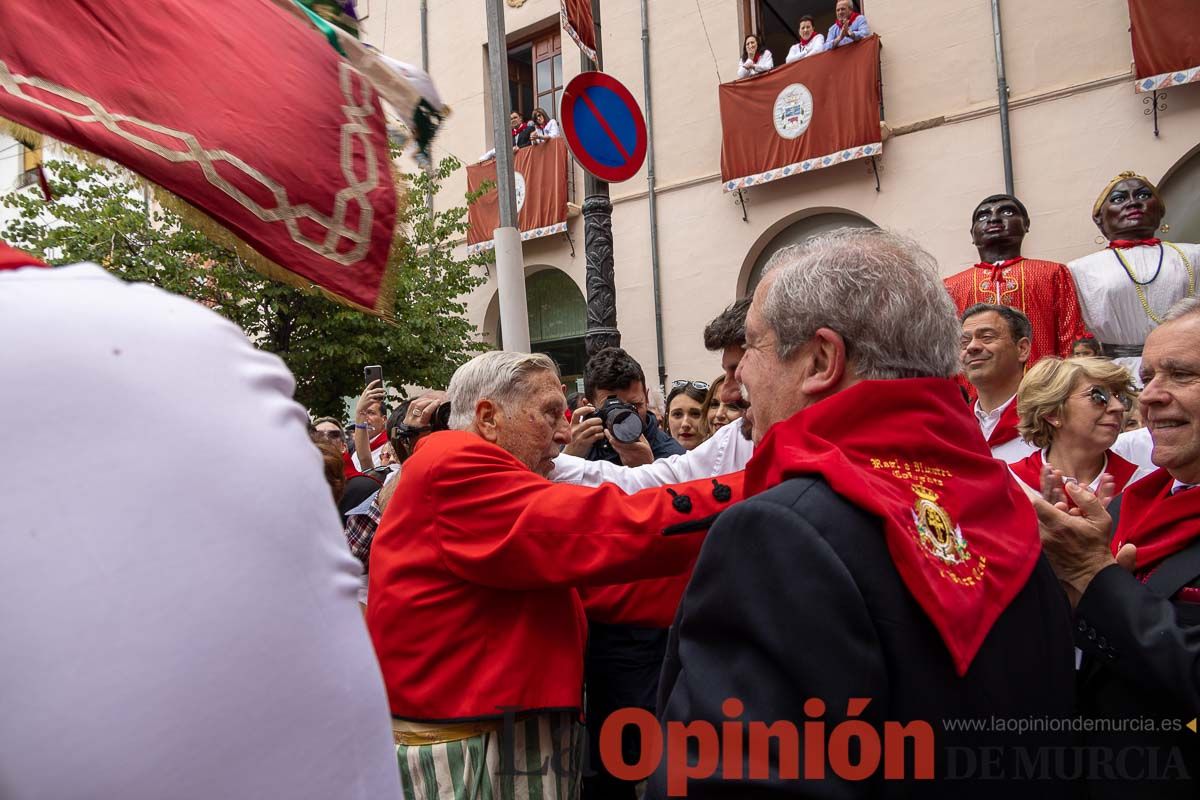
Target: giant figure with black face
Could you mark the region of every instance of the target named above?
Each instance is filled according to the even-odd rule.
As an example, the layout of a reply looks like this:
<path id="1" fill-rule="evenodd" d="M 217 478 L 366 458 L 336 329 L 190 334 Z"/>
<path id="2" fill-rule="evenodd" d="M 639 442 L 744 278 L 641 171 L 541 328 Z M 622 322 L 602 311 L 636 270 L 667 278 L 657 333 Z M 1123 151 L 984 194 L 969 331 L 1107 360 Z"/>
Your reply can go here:
<path id="1" fill-rule="evenodd" d="M 1122 172 L 1108 183 L 1094 203 L 1091 216 L 1107 243 L 1106 249 L 1072 261 L 1068 265 L 1077 288 L 1085 322 L 1101 343 L 1105 353 L 1129 368 L 1135 378 L 1139 375 L 1143 345 L 1149 333 L 1161 324 L 1165 312 L 1178 300 L 1196 295 L 1197 283 L 1196 268 L 1200 258 L 1200 245 L 1164 241 L 1158 238 L 1167 209 L 1155 185 L 1146 178 L 1131 172 Z"/>
<path id="2" fill-rule="evenodd" d="M 976 264 L 945 279 L 945 284 L 960 314 L 977 303 L 1008 306 L 1022 311 L 1032 323 L 1031 351 L 1025 366 L 1031 366 L 1043 356 L 1069 357 L 1074 343 L 1084 333 L 1082 316 L 1071 275 L 1064 264 L 1022 256 L 1023 241 L 1030 228 L 1029 214 L 1022 202 L 1012 195 L 998 194 L 986 198 L 979 203 L 972 214 L 970 233 L 980 259 Z"/>

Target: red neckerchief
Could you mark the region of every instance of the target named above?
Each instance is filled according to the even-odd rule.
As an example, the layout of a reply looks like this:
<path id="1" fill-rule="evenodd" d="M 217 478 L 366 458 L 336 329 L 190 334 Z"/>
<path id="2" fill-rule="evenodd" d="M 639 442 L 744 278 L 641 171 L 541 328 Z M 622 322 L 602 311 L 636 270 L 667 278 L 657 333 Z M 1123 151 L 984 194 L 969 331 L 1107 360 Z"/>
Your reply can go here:
<path id="1" fill-rule="evenodd" d="M 512 135 L 515 139 L 521 132 L 525 130 L 528 124 L 527 122 L 522 122 L 522 124 L 516 128 L 512 128 Z"/>
<path id="2" fill-rule="evenodd" d="M 1120 239 L 1110 241 L 1107 246 L 1108 249 L 1128 249 L 1143 246 L 1160 246 L 1161 240 L 1157 238 L 1149 238 L 1147 239 L 1128 240 Z"/>
<path id="3" fill-rule="evenodd" d="M 758 60 L 761 55 L 762 51 L 760 48 L 750 60 L 757 65 Z"/>
<path id="4" fill-rule="evenodd" d="M 50 266 L 27 253 L 12 247 L 0 240 L 0 271 L 13 270 L 24 267 L 48 268 Z"/>
<path id="5" fill-rule="evenodd" d="M 814 33 L 807 38 L 800 38 L 799 42 L 802 47 L 807 47 L 808 44 L 814 39 L 816 35 L 815 30 Z"/>
<path id="6" fill-rule="evenodd" d="M 943 638 L 960 676 L 965 674 L 992 625 L 1025 584 L 1041 551 L 1035 513 L 1003 463 L 992 458 L 978 433 L 978 428 L 953 379 L 924 378 L 863 382 L 835 394 L 773 426 L 756 449 L 746 471 L 746 496 L 760 492 L 795 476 L 820 475 L 838 495 L 882 520 L 887 547 L 901 579 Z"/>
<path id="7" fill-rule="evenodd" d="M 1003 276 L 1003 271 L 1025 259 L 1021 256 L 1005 260 L 998 263 L 979 262 L 975 264 L 975 268 L 988 270 L 990 273 L 990 278 L 993 288 L 996 292 L 998 299 L 1000 296 L 999 283 Z"/>
<path id="8" fill-rule="evenodd" d="M 852 10 L 845 24 L 848 29 L 860 15 L 858 12 Z M 835 24 L 838 28 L 838 33 L 841 34 L 842 24 L 835 19 Z"/>
<path id="9" fill-rule="evenodd" d="M 995 427 L 987 440 L 988 448 L 995 448 L 1007 443 L 1019 437 L 1018 425 L 1019 419 L 1016 408 L 1017 404 L 1014 397 L 1009 403 L 1002 413 Z"/>
<path id="10" fill-rule="evenodd" d="M 1040 450 L 1023 459 L 1008 466 L 1017 477 L 1034 491 L 1041 492 L 1041 473 L 1045 463 Z M 1109 474 L 1115 482 L 1114 495 L 1122 493 L 1138 468 L 1134 465 L 1110 450 L 1105 452 L 1107 460 L 1103 472 Z M 1068 507 L 1074 507 L 1073 501 L 1067 496 Z"/>
<path id="11" fill-rule="evenodd" d="M 1182 550 L 1200 535 L 1200 489 L 1195 488 L 1171 494 L 1174 479 L 1166 469 L 1160 468 L 1127 488 L 1122 497 L 1119 525 L 1111 544 L 1113 555 L 1125 544 L 1130 542 L 1137 547 L 1136 568 L 1140 571 Z"/>

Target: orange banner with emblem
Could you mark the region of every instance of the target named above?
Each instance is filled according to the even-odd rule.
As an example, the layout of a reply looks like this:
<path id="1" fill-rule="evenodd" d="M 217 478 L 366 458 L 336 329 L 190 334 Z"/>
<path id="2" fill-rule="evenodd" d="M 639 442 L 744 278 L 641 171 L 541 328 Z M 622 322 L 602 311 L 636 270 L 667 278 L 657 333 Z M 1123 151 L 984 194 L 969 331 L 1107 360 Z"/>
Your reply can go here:
<path id="1" fill-rule="evenodd" d="M 860 158 L 868 158 L 881 153 L 879 62 L 879 36 L 871 36 L 863 41 L 778 67 L 758 76 L 720 85 L 719 95 L 722 130 L 721 172 L 724 191 L 733 191 Z"/>
<path id="2" fill-rule="evenodd" d="M 514 156 L 514 162 L 518 215 L 518 227 L 523 241 L 567 231 L 567 148 L 562 138 L 553 138 L 542 144 L 521 148 Z M 495 228 L 499 226 L 498 195 L 495 186 L 470 205 L 468 217 L 470 227 L 467 240 L 470 251 L 475 252 L 491 248 Z M 468 191 L 475 192 L 487 181 L 496 182 L 496 161 L 492 159 L 485 162 L 467 167 Z"/>

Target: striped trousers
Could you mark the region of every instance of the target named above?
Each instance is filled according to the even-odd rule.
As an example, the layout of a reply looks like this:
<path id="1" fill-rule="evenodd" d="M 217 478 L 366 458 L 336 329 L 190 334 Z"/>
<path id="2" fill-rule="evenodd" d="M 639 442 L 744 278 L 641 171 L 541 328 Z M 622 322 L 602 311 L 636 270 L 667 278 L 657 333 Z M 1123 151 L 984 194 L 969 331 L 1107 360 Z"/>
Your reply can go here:
<path id="1" fill-rule="evenodd" d="M 395 745 L 405 800 L 579 800 L 584 731 L 575 713 L 559 712 L 542 714 L 516 720 L 510 732 L 503 728 L 457 741 L 424 745 Z"/>

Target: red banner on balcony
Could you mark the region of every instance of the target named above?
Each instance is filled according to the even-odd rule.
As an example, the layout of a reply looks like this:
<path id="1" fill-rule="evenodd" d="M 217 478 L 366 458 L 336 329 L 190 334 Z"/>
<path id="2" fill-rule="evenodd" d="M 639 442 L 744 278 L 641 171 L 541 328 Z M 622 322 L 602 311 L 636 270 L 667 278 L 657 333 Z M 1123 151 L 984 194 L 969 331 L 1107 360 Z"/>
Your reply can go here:
<path id="1" fill-rule="evenodd" d="M 592 11 L 591 0 L 562 0 L 560 13 L 561 23 L 564 30 L 576 43 L 579 47 L 593 62 L 597 60 L 595 51 L 596 45 L 594 20 Z"/>
<path id="2" fill-rule="evenodd" d="M 778 67 L 758 76 L 718 86 L 722 129 L 721 171 L 724 191 L 732 191 L 827 167 L 850 160 L 878 155 L 882 150 L 879 108 L 879 38 L 874 35 L 863 41 Z"/>
<path id="3" fill-rule="evenodd" d="M 1170 86 L 1200 81 L 1200 4 L 1195 0 L 1128 0 L 1136 78 L 1135 89 L 1139 92 L 1155 91 Z"/>
<path id="4" fill-rule="evenodd" d="M 514 156 L 514 166 L 519 230 L 523 241 L 567 231 L 567 150 L 562 138 L 553 138 L 542 144 L 521 148 Z M 469 206 L 468 218 L 470 226 L 467 239 L 471 253 L 492 248 L 494 231 L 499 224 L 498 194 L 494 187 Z M 494 159 L 467 167 L 468 191 L 475 192 L 486 181 L 496 182 L 496 163 Z"/>
<path id="5" fill-rule="evenodd" d="M 267 0 L 161 0 L 131 4 L 125 0 L 3 0 L 0 4 L 0 116 L 11 123 L 10 130 L 36 131 L 119 163 L 185 201 L 179 209 L 195 221 L 220 225 L 245 259 L 269 277 L 303 286 L 316 285 L 332 296 L 363 308 L 387 312 L 390 298 L 381 292 L 394 233 L 397 203 L 384 118 L 375 90 L 308 25 Z"/>

